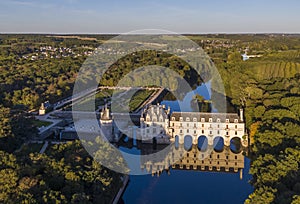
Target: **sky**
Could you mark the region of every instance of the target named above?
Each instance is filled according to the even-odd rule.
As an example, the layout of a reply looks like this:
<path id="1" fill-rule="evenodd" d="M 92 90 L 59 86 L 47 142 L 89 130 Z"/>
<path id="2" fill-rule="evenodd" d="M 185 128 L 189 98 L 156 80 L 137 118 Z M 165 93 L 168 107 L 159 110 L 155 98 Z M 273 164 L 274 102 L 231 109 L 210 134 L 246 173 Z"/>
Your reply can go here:
<path id="1" fill-rule="evenodd" d="M 125 33 L 137 30 L 148 29 L 161 29 L 179 33 L 300 33 L 300 0 L 294 0 L 213 0 L 105 0 L 107 1 L 99 0 L 0 0 L 0 33 L 112 33 Z"/>

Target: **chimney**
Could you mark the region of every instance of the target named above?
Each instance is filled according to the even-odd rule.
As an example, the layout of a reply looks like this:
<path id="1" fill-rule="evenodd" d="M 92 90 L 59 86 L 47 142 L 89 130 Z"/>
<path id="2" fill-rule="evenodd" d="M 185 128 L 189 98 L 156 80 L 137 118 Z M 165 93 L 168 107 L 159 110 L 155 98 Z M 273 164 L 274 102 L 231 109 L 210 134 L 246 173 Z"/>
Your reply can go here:
<path id="1" fill-rule="evenodd" d="M 240 112 L 240 119 L 243 123 L 244 119 L 243 110 L 241 107 Z"/>

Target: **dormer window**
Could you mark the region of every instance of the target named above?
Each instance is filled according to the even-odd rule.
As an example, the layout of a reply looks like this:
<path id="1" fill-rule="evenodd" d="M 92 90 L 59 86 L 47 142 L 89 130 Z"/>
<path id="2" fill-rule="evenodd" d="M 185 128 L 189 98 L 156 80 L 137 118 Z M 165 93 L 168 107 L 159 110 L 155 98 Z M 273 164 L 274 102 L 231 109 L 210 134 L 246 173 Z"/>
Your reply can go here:
<path id="1" fill-rule="evenodd" d="M 178 119 L 182 122 L 183 121 L 183 117 L 181 117 Z"/>
<path id="2" fill-rule="evenodd" d="M 186 119 L 187 122 L 190 122 L 190 118 L 188 116 Z"/>
<path id="3" fill-rule="evenodd" d="M 217 121 L 219 124 L 221 122 L 219 118 L 218 117 Z"/>
<path id="4" fill-rule="evenodd" d="M 171 120 L 174 121 L 175 121 L 175 117 L 172 117 Z"/>
<path id="5" fill-rule="evenodd" d="M 197 122 L 197 118 L 193 118 L 193 122 Z"/>
<path id="6" fill-rule="evenodd" d="M 229 119 L 226 119 L 226 123 L 229 123 Z"/>
<path id="7" fill-rule="evenodd" d="M 209 118 L 209 122 L 212 122 L 213 121 L 212 118 Z"/>
<path id="8" fill-rule="evenodd" d="M 205 122 L 205 118 L 201 118 L 201 122 Z"/>
<path id="9" fill-rule="evenodd" d="M 235 119 L 234 122 L 237 123 L 238 123 L 238 119 Z"/>

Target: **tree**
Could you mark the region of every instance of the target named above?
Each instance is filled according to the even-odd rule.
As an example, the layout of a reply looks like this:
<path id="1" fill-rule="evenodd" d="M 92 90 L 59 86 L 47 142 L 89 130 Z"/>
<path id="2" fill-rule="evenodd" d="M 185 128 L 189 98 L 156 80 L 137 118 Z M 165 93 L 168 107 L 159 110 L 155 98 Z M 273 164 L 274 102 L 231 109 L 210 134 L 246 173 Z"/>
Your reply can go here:
<path id="1" fill-rule="evenodd" d="M 7 137 L 11 137 L 12 135 L 11 125 L 11 121 L 10 117 L 11 117 L 10 113 L 10 109 L 8 108 L 6 108 L 1 105 L 0 106 L 0 138 Z"/>
<path id="2" fill-rule="evenodd" d="M 265 110 L 266 110 L 264 106 L 257 106 L 254 110 L 254 117 L 257 118 L 261 118 L 265 112 Z"/>

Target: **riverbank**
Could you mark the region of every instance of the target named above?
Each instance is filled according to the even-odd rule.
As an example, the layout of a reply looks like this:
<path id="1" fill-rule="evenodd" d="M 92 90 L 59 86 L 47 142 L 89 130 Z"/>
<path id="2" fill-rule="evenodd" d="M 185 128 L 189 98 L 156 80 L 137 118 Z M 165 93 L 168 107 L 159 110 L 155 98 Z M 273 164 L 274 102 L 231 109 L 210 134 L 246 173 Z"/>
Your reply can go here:
<path id="1" fill-rule="evenodd" d="M 124 178 L 123 180 L 123 184 L 122 186 L 116 195 L 112 202 L 112 204 L 118 204 L 118 203 L 124 192 L 125 191 L 129 181 L 129 175 L 126 175 L 122 178 Z"/>

